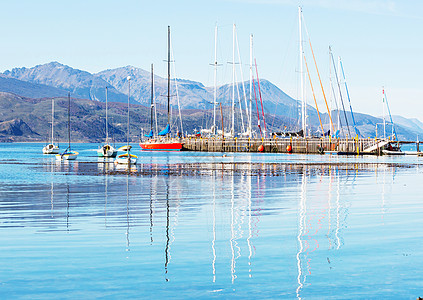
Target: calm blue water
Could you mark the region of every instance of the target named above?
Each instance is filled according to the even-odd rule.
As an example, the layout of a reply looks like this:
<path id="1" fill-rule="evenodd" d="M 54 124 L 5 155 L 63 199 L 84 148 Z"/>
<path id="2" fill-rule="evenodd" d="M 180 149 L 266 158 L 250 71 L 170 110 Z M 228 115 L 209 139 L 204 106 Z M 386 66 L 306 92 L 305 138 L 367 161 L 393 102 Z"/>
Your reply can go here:
<path id="1" fill-rule="evenodd" d="M 75 162 L 56 162 L 54 157 L 41 154 L 42 144 L 0 144 L 0 299 L 161 298 L 168 296 L 175 298 L 228 298 L 375 299 L 388 298 L 415 299 L 423 294 L 423 261 L 421 216 L 423 212 L 422 184 L 423 180 L 423 158 L 415 156 L 397 157 L 343 157 L 324 155 L 243 154 L 199 153 L 154 153 L 134 151 L 139 157 L 138 165 L 129 172 L 95 156 L 97 144 L 75 144 L 74 148 L 81 153 Z"/>

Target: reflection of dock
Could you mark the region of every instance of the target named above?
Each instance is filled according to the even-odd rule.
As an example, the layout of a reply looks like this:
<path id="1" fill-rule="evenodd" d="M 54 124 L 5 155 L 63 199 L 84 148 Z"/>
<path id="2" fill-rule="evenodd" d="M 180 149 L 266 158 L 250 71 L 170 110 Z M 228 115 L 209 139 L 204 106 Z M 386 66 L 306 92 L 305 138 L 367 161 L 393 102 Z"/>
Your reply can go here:
<path id="1" fill-rule="evenodd" d="M 184 146 L 184 150 L 210 152 L 260 152 L 314 154 L 322 154 L 326 152 L 345 154 L 380 154 L 379 150 L 389 144 L 419 144 L 419 142 L 403 141 L 394 141 L 385 139 L 365 138 L 333 138 L 329 137 L 319 138 L 273 138 L 261 139 L 239 138 L 200 138 L 188 138 L 183 140 Z M 263 145 L 262 151 L 259 150 Z"/>

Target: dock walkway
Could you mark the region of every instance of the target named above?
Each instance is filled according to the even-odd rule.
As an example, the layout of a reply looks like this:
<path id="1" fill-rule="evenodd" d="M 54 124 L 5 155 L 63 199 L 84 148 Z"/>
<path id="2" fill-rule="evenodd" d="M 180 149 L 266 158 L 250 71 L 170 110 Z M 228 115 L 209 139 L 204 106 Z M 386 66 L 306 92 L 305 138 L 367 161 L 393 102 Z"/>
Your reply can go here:
<path id="1" fill-rule="evenodd" d="M 380 148 L 393 141 L 382 140 L 373 138 L 337 139 L 329 137 L 321 138 L 304 138 L 300 137 L 286 138 L 273 138 L 261 139 L 239 138 L 213 138 L 194 137 L 181 139 L 184 144 L 184 150 L 193 151 L 220 152 L 255 152 L 278 153 L 322 154 L 328 152 L 338 154 L 377 154 L 379 148 Z"/>

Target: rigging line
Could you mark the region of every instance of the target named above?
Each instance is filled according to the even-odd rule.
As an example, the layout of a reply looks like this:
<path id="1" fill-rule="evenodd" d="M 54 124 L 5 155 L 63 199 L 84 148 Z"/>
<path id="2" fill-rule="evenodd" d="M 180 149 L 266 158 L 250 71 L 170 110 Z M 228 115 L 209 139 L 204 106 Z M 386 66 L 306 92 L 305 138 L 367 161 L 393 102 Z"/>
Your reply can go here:
<path id="1" fill-rule="evenodd" d="M 255 99 L 257 112 L 258 123 L 258 127 L 260 131 L 260 135 L 262 139 L 263 138 L 262 136 L 262 132 L 260 122 L 260 118 L 258 106 L 256 91 L 254 79 L 254 75 L 252 78 Z"/>
<path id="2" fill-rule="evenodd" d="M 242 104 L 241 97 L 239 91 L 238 84 L 238 80 L 235 72 L 236 89 L 238 97 L 238 99 L 240 114 L 241 118 L 242 132 L 245 132 L 244 120 L 242 110 Z"/>
<path id="3" fill-rule="evenodd" d="M 249 120 L 249 116 L 247 100 L 245 85 L 243 78 L 244 78 L 242 67 L 242 63 L 240 53 L 239 44 L 237 34 L 237 32 L 235 36 L 236 40 L 237 48 L 238 58 L 240 66 L 241 80 L 243 93 L 244 97 L 244 101 L 245 103 L 247 120 Z"/>
<path id="4" fill-rule="evenodd" d="M 339 127 L 343 127 L 342 126 L 341 118 L 339 118 L 339 114 L 340 108 L 339 108 L 335 93 L 334 87 L 331 83 L 331 87 L 334 98 L 334 100 L 336 107 L 338 115 L 338 116 Z M 340 130 L 340 128 L 337 129 Z"/>
<path id="5" fill-rule="evenodd" d="M 308 76 L 312 92 L 317 111 L 320 124 L 322 130 L 322 134 L 324 135 L 324 131 L 322 123 L 320 114 L 317 103 L 315 95 L 313 86 L 310 75 L 309 71 L 308 66 L 305 55 L 303 56 Z"/>
<path id="6" fill-rule="evenodd" d="M 260 103 L 261 101 L 262 114 L 264 126 L 264 138 L 266 138 L 266 134 L 267 130 L 266 125 L 264 111 L 263 107 L 262 98 L 261 92 L 259 79 L 257 66 L 256 59 L 254 59 L 256 71 L 257 78 L 257 82 L 259 91 Z"/>
<path id="7" fill-rule="evenodd" d="M 183 135 L 184 129 L 183 131 L 183 126 L 181 113 L 181 109 L 179 95 L 177 82 L 176 77 L 176 68 L 174 60 L 174 55 L 173 46 L 171 42 L 171 59 L 173 63 L 172 66 L 173 64 L 174 82 L 175 86 L 176 94 L 177 99 L 179 116 L 181 128 L 181 132 Z"/>
<path id="8" fill-rule="evenodd" d="M 334 86 L 332 82 L 331 61 L 331 46 L 329 46 L 329 76 L 331 92 L 331 96 L 333 96 L 336 108 L 337 114 L 337 131 L 341 129 L 342 125 L 341 119 L 339 114 L 340 110 L 336 96 L 335 89 L 334 91 Z"/>
<path id="9" fill-rule="evenodd" d="M 332 120 L 330 111 L 328 105 L 326 97 L 323 86 L 318 68 L 314 53 L 312 46 L 310 37 L 308 33 L 307 27 L 303 15 L 301 15 L 304 25 L 305 30 L 309 41 L 310 48 L 313 58 L 316 69 L 318 76 L 320 84 L 325 102 L 328 113 L 331 126 L 332 130 L 332 132 L 334 132 L 334 128 Z M 323 132 L 324 134 L 324 131 Z"/>
<path id="10" fill-rule="evenodd" d="M 331 126 L 332 132 L 334 132 L 334 128 L 332 120 L 331 114 L 327 101 L 323 86 L 320 75 L 315 57 L 314 52 L 312 47 L 310 37 L 309 40 L 310 47 L 315 65 L 317 72 L 320 84 L 325 102 L 329 117 L 329 119 Z M 307 33 L 307 28 L 306 31 Z"/>
<path id="11" fill-rule="evenodd" d="M 276 118 L 277 110 L 277 109 L 279 102 L 277 102 L 276 105 L 273 116 L 272 124 L 271 127 L 274 128 L 274 123 Z"/>
<path id="12" fill-rule="evenodd" d="M 343 65 L 340 57 L 339 56 L 339 60 L 343 77 L 346 91 L 350 109 L 352 119 L 354 128 L 355 131 L 357 136 L 360 136 L 358 129 L 357 129 L 355 121 L 354 116 L 350 99 L 348 87 L 347 86 L 346 77 L 345 77 Z"/>
<path id="13" fill-rule="evenodd" d="M 346 113 L 343 99 L 341 89 L 338 75 L 336 69 L 334 60 L 333 55 L 334 54 L 330 53 L 332 59 L 332 63 L 334 68 L 335 75 L 337 82 L 339 92 L 342 105 L 343 109 L 343 111 L 346 123 L 348 134 L 348 135 L 352 135 L 350 133 L 349 126 Z"/>
<path id="14" fill-rule="evenodd" d="M 397 136 L 397 135 L 393 121 L 392 116 L 390 112 L 390 109 L 388 103 L 387 97 L 384 89 L 383 88 L 383 93 L 386 103 L 387 109 L 388 107 L 388 111 L 390 118 L 390 120 L 392 125 L 394 136 L 395 140 Z"/>
<path id="15" fill-rule="evenodd" d="M 159 133 L 158 128 L 157 111 L 157 105 L 160 104 L 156 102 L 157 97 L 155 93 L 154 98 L 154 110 L 155 124 L 156 130 L 154 136 L 155 137 L 157 137 L 158 131 Z"/>

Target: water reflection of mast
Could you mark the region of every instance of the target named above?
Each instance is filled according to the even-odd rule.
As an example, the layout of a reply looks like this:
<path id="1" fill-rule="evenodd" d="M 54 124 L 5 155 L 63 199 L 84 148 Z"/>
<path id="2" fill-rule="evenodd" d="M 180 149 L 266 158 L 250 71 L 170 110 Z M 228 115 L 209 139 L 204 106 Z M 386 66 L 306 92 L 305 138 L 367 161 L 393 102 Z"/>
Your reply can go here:
<path id="1" fill-rule="evenodd" d="M 332 187 L 333 175 L 333 171 L 331 167 L 329 165 L 329 178 L 328 197 L 328 227 L 327 236 L 329 243 L 329 248 L 330 250 L 332 246 L 332 242 L 330 237 L 331 225 L 331 217 L 332 205 L 331 207 L 332 201 Z"/>
<path id="2" fill-rule="evenodd" d="M 213 172 L 213 178 L 212 182 L 213 192 L 213 232 L 212 249 L 213 257 L 212 266 L 213 278 L 213 282 L 217 281 L 216 280 L 216 268 L 215 270 L 216 256 L 215 244 L 216 238 L 216 214 L 215 216 L 216 210 L 216 202 L 215 187 L 216 183 L 215 178 L 216 175 L 214 171 Z"/>
<path id="3" fill-rule="evenodd" d="M 337 250 L 339 250 L 340 246 L 340 239 L 339 235 L 340 227 L 340 176 L 339 171 L 338 169 L 337 180 L 337 188 L 336 211 L 337 219 L 336 224 L 336 228 L 335 235 L 337 243 Z"/>
<path id="4" fill-rule="evenodd" d="M 235 198 L 234 191 L 234 174 L 232 173 L 231 175 L 232 179 L 231 184 L 231 236 L 230 243 L 232 256 L 231 265 L 231 269 L 232 283 L 236 279 L 236 275 L 235 274 L 236 270 L 235 266 L 236 262 L 235 260 L 234 241 L 234 202 Z"/>
<path id="5" fill-rule="evenodd" d="M 69 231 L 69 193 L 70 195 L 69 183 L 67 183 L 67 193 L 66 197 L 67 205 L 67 210 L 66 225 L 67 231 Z"/>
<path id="6" fill-rule="evenodd" d="M 153 240 L 152 232 L 153 226 L 153 199 L 152 192 L 153 194 L 152 185 L 152 175 L 151 173 L 150 180 L 150 243 L 152 246 Z"/>
<path id="7" fill-rule="evenodd" d="M 130 167 L 128 163 L 128 170 L 126 186 L 127 187 L 126 192 L 126 199 L 127 217 L 127 229 L 126 233 L 127 245 L 126 251 L 129 252 L 130 250 L 129 230 L 130 227 L 129 222 L 129 177 Z"/>
<path id="8" fill-rule="evenodd" d="M 385 193 L 386 177 L 386 168 L 384 168 L 383 176 L 382 191 L 382 220 L 383 222 L 385 211 Z"/>
<path id="9" fill-rule="evenodd" d="M 252 186 L 251 188 L 252 181 L 251 168 L 251 164 L 249 164 L 249 174 L 247 174 L 248 178 L 248 185 L 247 183 L 248 191 L 248 222 L 249 236 L 248 234 L 247 242 L 249 250 L 248 262 L 249 266 L 249 277 L 252 277 L 251 270 L 251 264 L 252 250 L 251 239 L 252 235 L 251 212 L 252 192 Z"/>
<path id="10" fill-rule="evenodd" d="M 296 291 L 297 297 L 299 299 L 301 299 L 300 292 L 303 286 L 302 279 L 302 275 L 301 256 L 304 250 L 304 247 L 302 237 L 304 233 L 305 225 L 306 203 L 306 188 L 307 182 L 305 166 L 303 169 L 301 185 L 300 204 L 299 230 L 297 238 L 299 245 L 299 250 L 297 254 L 297 258 L 298 278 L 297 276 L 298 287 Z"/>
<path id="11" fill-rule="evenodd" d="M 54 166 L 55 165 L 51 164 L 51 218 L 54 218 L 54 185 L 53 174 Z"/>
<path id="12" fill-rule="evenodd" d="M 168 180 L 166 180 L 166 238 L 165 257 L 165 280 L 168 281 L 170 280 L 167 278 L 168 270 L 168 264 L 170 260 L 170 256 L 169 252 L 170 244 L 169 230 L 170 218 L 170 214 L 169 195 L 169 189 Z"/>
<path id="13" fill-rule="evenodd" d="M 107 212 L 108 196 L 108 175 L 106 172 L 105 177 L 105 209 L 104 207 L 105 211 L 105 226 L 107 229 Z"/>

